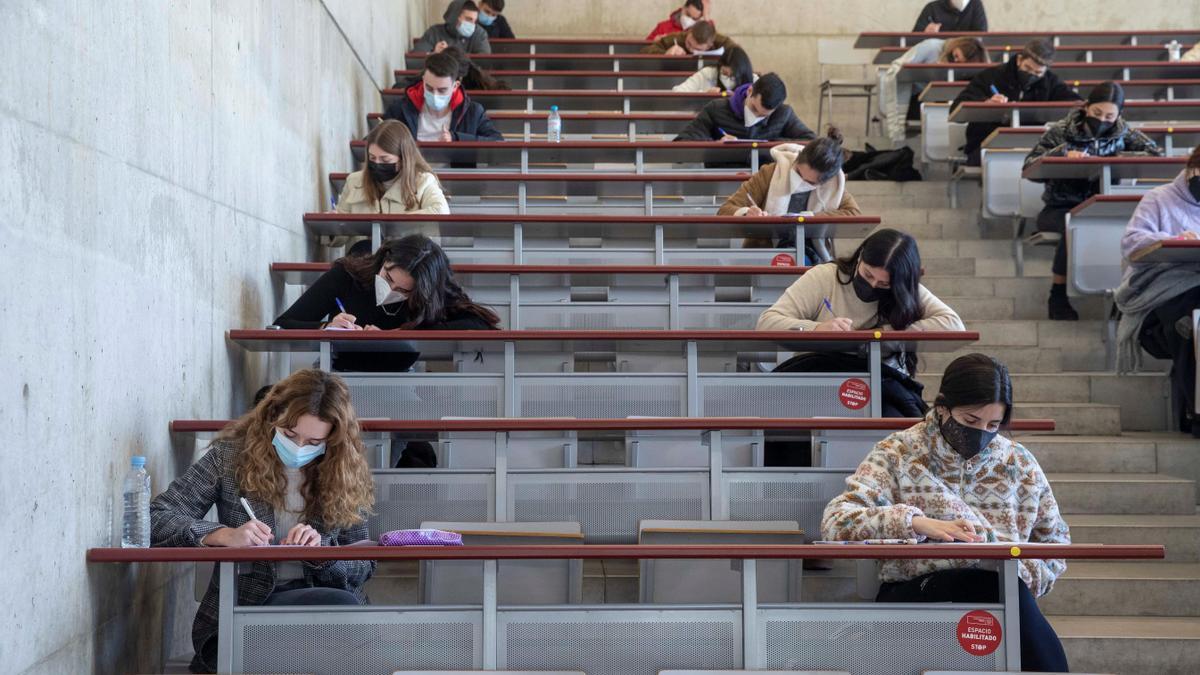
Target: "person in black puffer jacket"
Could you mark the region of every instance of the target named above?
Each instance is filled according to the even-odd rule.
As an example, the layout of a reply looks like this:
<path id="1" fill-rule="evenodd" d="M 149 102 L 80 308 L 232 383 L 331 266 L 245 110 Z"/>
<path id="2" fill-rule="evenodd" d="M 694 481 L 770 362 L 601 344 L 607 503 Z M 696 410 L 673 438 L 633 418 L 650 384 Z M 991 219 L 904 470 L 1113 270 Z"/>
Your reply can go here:
<path id="1" fill-rule="evenodd" d="M 1024 162 L 1027 168 L 1042 156 L 1091 157 L 1108 157 L 1133 154 L 1162 155 L 1160 148 L 1143 133 L 1129 126 L 1121 115 L 1124 103 L 1124 90 L 1118 83 L 1109 81 L 1096 86 L 1090 93 L 1083 107 L 1073 110 L 1063 119 L 1049 127 Z M 1037 218 L 1038 231 L 1064 233 L 1067 212 L 1101 191 L 1096 181 L 1071 179 L 1067 180 L 1045 180 L 1043 198 L 1045 206 Z M 1067 252 L 1064 236 L 1058 243 L 1052 269 L 1052 286 L 1048 304 L 1048 312 L 1050 320 L 1078 320 L 1078 314 L 1070 304 L 1066 294 Z"/>

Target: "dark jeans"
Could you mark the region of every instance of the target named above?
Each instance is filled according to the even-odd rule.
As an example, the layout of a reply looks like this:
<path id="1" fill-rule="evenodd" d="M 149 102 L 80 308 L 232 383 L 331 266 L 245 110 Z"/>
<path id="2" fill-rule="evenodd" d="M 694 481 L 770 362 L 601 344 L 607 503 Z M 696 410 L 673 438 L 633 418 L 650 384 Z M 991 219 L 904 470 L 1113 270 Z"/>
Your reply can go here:
<path id="1" fill-rule="evenodd" d="M 1052 274 L 1065 276 L 1067 272 L 1067 252 L 1065 234 L 1066 217 L 1072 207 L 1062 207 L 1046 206 L 1037 216 L 1036 225 L 1039 232 L 1052 232 L 1063 235 L 1057 245 L 1052 265 Z"/>
<path id="2" fill-rule="evenodd" d="M 307 587 L 302 580 L 293 580 L 277 586 L 264 602 L 264 606 L 315 605 L 360 605 L 359 599 L 354 593 L 346 590 L 326 587 Z"/>
<path id="3" fill-rule="evenodd" d="M 1195 334 L 1188 340 L 1177 331 L 1176 324 L 1182 317 L 1190 317 L 1193 310 L 1200 308 L 1200 288 L 1195 288 L 1166 301 L 1151 311 L 1144 321 L 1139 334 L 1139 344 L 1155 358 L 1172 359 L 1173 365 L 1170 373 L 1173 408 L 1180 423 L 1180 430 L 1200 437 L 1200 429 L 1195 416 L 1195 402 L 1196 362 L 1194 348 Z"/>
<path id="4" fill-rule="evenodd" d="M 883 583 L 876 598 L 876 602 L 940 602 L 995 603 L 1000 601 L 999 576 L 996 572 L 976 569 L 961 569 L 935 572 L 903 582 Z M 1038 607 L 1035 599 L 1023 580 L 1018 586 L 1022 670 L 1036 672 L 1069 672 L 1067 659 L 1059 638 Z"/>

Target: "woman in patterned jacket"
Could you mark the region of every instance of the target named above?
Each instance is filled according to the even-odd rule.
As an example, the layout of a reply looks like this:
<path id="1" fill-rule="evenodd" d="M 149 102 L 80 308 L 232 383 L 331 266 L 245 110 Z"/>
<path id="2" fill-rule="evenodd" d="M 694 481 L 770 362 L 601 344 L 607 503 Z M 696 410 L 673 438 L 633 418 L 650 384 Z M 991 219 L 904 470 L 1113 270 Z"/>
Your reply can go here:
<path id="1" fill-rule="evenodd" d="M 339 377 L 315 369 L 301 370 L 274 385 L 256 407 L 223 431 L 205 454 L 151 503 L 152 547 L 215 546 L 243 547 L 276 544 L 307 546 L 342 546 L 369 538 L 365 518 L 373 504 L 373 487 L 347 385 Z M 374 561 L 256 562 L 239 583 L 237 603 L 244 605 L 354 605 L 366 600 L 361 589 L 376 567 Z M 191 672 L 215 672 L 217 652 L 218 586 L 215 571 L 195 618 L 192 635 L 195 649 Z M 217 510 L 215 522 L 204 518 L 214 505 Z M 244 497 L 253 513 L 248 513 L 240 498 Z"/>
<path id="2" fill-rule="evenodd" d="M 825 539 L 850 541 L 877 538 L 907 538 L 953 542 L 1071 543 L 1068 527 L 1062 518 L 1050 486 L 1031 451 L 997 433 L 1010 421 L 1012 406 L 1011 381 L 1006 366 L 987 355 L 973 354 L 958 358 L 947 367 L 934 406 L 923 422 L 880 441 L 847 481 L 847 490 L 828 504 L 821 524 Z M 878 602 L 999 602 L 997 572 L 981 569 L 978 560 L 918 559 L 883 561 Z M 1019 566 L 1021 664 L 1024 669 L 1039 672 L 1067 672 L 1067 659 L 1056 633 L 1039 611 L 1034 597 L 1046 594 L 1066 568 L 1065 561 L 1024 559 Z"/>

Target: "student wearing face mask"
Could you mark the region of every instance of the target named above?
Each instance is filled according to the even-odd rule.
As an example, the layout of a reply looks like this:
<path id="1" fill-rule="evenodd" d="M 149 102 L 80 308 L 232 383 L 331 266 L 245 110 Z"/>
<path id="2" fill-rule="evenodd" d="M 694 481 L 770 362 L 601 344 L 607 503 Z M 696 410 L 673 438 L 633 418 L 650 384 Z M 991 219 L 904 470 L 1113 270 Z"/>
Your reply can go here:
<path id="1" fill-rule="evenodd" d="M 662 36 L 640 51 L 646 54 L 663 54 L 671 56 L 694 55 L 720 55 L 737 44 L 732 39 L 717 32 L 713 23 L 708 21 L 699 21 L 687 30 Z"/>
<path id="2" fill-rule="evenodd" d="M 782 79 L 776 73 L 767 73 L 751 84 L 743 84 L 733 91 L 730 96 L 707 103 L 692 121 L 672 140 L 679 141 L 712 141 L 761 140 L 766 141 L 815 139 L 815 134 L 796 115 L 792 108 L 785 103 L 787 91 Z"/>
<path id="3" fill-rule="evenodd" d="M 483 106 L 469 97 L 462 86 L 461 77 L 463 70 L 462 63 L 448 51 L 426 57 L 420 80 L 406 88 L 403 96 L 397 98 L 385 111 L 384 118 L 402 121 L 420 142 L 484 141 L 504 141 L 503 135 L 494 127 Z"/>
<path id="4" fill-rule="evenodd" d="M 1072 111 L 1062 120 L 1050 126 L 1024 161 L 1027 168 L 1042 156 L 1081 157 L 1109 157 L 1134 154 L 1159 156 L 1163 153 L 1154 142 L 1143 133 L 1129 126 L 1121 116 L 1124 103 L 1124 90 L 1118 83 L 1109 81 L 1101 84 L 1092 89 L 1083 107 Z M 1064 234 L 1066 217 L 1070 210 L 1100 192 L 1099 183 L 1088 180 L 1046 180 L 1042 199 L 1045 204 L 1036 221 L 1038 231 Z M 1066 291 L 1066 279 L 1068 260 L 1065 236 L 1058 242 L 1052 268 L 1052 285 L 1048 303 L 1048 315 L 1051 320 L 1079 320 L 1079 315 L 1069 302 Z"/>
<path id="5" fill-rule="evenodd" d="M 687 30 L 700 21 L 709 20 L 710 0 L 686 0 L 683 5 L 670 14 L 667 19 L 657 24 L 645 39 L 652 42 L 665 35 Z"/>
<path id="6" fill-rule="evenodd" d="M 960 331 L 966 329 L 958 315 L 920 283 L 921 263 L 917 242 L 910 235 L 891 229 L 882 229 L 870 234 L 850 256 L 814 266 L 791 285 L 775 303 L 760 315 L 756 328 L 763 331 L 842 331 L 861 330 Z M 912 379 L 917 362 L 915 354 L 898 352 L 884 355 L 882 414 L 886 417 L 920 417 L 927 409 L 921 397 L 922 386 Z M 849 354 L 814 353 L 797 356 L 775 369 L 785 372 L 864 372 L 866 365 L 865 358 Z"/>
<path id="7" fill-rule="evenodd" d="M 828 503 L 822 521 L 822 537 L 829 540 L 852 541 L 880 538 L 904 538 L 942 542 L 972 542 L 1070 544 L 1071 538 L 1048 481 L 1032 452 L 999 433 L 1011 419 L 1013 396 L 1010 376 L 1005 365 L 986 355 L 972 354 L 957 358 L 947 367 L 933 408 L 921 423 L 878 442 L 847 482 L 845 492 Z M 999 603 L 998 572 L 983 568 L 978 560 L 940 559 L 883 560 L 877 602 L 938 602 Z M 1018 563 L 1021 669 L 1033 672 L 1068 672 L 1067 659 L 1060 640 L 1034 600 L 1048 593 L 1067 567 L 1062 559 L 1024 559 Z"/>
<path id="8" fill-rule="evenodd" d="M 488 308 L 473 302 L 456 281 L 444 251 L 426 235 L 414 234 L 385 242 L 371 256 L 349 255 L 334 262 L 330 270 L 319 277 L 274 323 L 284 329 L 380 330 L 489 330 L 498 328 L 500 318 Z M 341 371 L 392 372 L 407 370 L 416 359 L 411 351 L 395 352 L 341 352 L 333 354 L 333 369 Z"/>
<path id="9" fill-rule="evenodd" d="M 754 217 L 775 216 L 808 213 L 825 216 L 861 216 L 861 210 L 848 190 L 842 167 L 845 155 L 842 145 L 843 137 L 838 129 L 830 126 L 825 137 L 803 144 L 781 144 L 770 149 L 770 156 L 774 161 L 765 165 L 739 188 L 718 210 L 718 215 Z M 776 243 L 769 239 L 749 238 L 744 243 L 745 247 L 770 247 Z M 794 245 L 794 232 L 782 231 L 779 235 L 779 247 Z"/>
<path id="10" fill-rule="evenodd" d="M 516 37 L 506 19 L 502 14 L 505 8 L 505 0 L 480 0 L 479 5 L 478 23 L 486 33 L 489 39 L 512 39 Z"/>
<path id="11" fill-rule="evenodd" d="M 988 32 L 988 25 L 986 11 L 981 0 L 933 0 L 923 8 L 913 28 L 913 32 Z"/>
<path id="12" fill-rule="evenodd" d="M 308 546 L 346 546 L 369 538 L 366 517 L 374 503 L 373 485 L 349 391 L 344 381 L 335 375 L 314 369 L 302 370 L 277 383 L 255 407 L 220 433 L 203 456 L 150 503 L 152 547 L 248 547 L 274 544 Z M 317 562 L 254 563 L 240 577 L 236 602 L 240 605 L 357 605 L 367 602 L 362 588 L 376 568 L 375 561 L 325 561 Z M 195 652 L 191 672 L 216 672 L 218 637 L 218 591 L 215 571 L 195 617 L 192 634 Z M 216 520 L 205 520 L 207 512 L 216 506 Z"/>
<path id="13" fill-rule="evenodd" d="M 1155 358 L 1171 360 L 1172 406 L 1181 431 L 1200 438 L 1200 421 L 1197 417 L 1195 391 L 1196 375 L 1195 342 L 1197 338 L 1191 324 L 1192 311 L 1200 308 L 1200 263 L 1150 263 L 1133 261 L 1134 256 L 1145 249 L 1167 240 L 1200 240 L 1200 146 L 1191 153 L 1184 170 L 1171 182 L 1147 192 L 1138 205 L 1122 239 L 1122 253 L 1126 267 L 1124 278 L 1115 295 L 1116 305 L 1121 313 L 1117 336 L 1120 373 L 1135 370 L 1140 366 L 1141 349 Z"/>
<path id="14" fill-rule="evenodd" d="M 420 53 L 438 53 L 450 46 L 457 46 L 464 52 L 470 54 L 491 54 L 491 49 L 487 32 L 478 27 L 480 9 L 474 0 L 454 0 L 448 5 L 443 17 L 444 23 L 431 26 L 414 45 L 414 51 Z"/>
<path id="15" fill-rule="evenodd" d="M 988 63 L 988 55 L 983 43 L 976 37 L 959 37 L 947 40 L 936 38 L 925 39 L 911 48 L 900 57 L 893 61 L 881 77 L 880 98 L 880 108 L 886 120 L 888 134 L 895 144 L 902 144 L 906 138 L 906 120 L 919 118 L 919 94 L 929 82 L 900 80 L 899 75 L 906 64 L 951 63 Z"/>
<path id="16" fill-rule="evenodd" d="M 1079 94 L 1062 81 L 1051 70 L 1056 50 L 1048 40 L 1036 39 L 1029 42 L 1020 53 L 1007 62 L 982 71 L 976 75 L 952 103 L 951 110 L 956 110 L 963 102 L 983 102 L 988 101 L 998 103 L 1017 102 L 1080 101 Z M 1001 124 L 974 122 L 967 125 L 966 142 L 962 149 L 967 156 L 967 165 L 978 166 L 980 145 Z"/>
<path id="17" fill-rule="evenodd" d="M 424 160 L 407 127 L 398 121 L 384 120 L 365 136 L 367 168 L 349 174 L 336 205 L 336 212 L 353 214 L 372 213 L 387 214 L 404 213 L 449 214 L 449 208 L 440 184 L 432 169 Z"/>
<path id="18" fill-rule="evenodd" d="M 734 46 L 723 53 L 718 60 L 717 65 L 702 68 L 682 83 L 673 87 L 673 91 L 678 92 L 713 93 L 732 92 L 742 85 L 751 84 L 758 79 L 748 55 L 742 47 Z"/>

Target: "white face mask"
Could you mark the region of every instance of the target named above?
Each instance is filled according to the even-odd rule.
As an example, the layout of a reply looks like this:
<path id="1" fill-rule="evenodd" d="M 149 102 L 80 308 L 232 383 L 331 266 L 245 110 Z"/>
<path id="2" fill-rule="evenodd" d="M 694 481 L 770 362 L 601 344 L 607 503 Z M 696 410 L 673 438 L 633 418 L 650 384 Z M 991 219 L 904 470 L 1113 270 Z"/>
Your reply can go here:
<path id="1" fill-rule="evenodd" d="M 680 24 L 683 29 L 686 30 L 690 29 L 696 22 L 696 20 L 692 18 L 685 13 L 681 12 L 680 17 Z"/>
<path id="2" fill-rule="evenodd" d="M 719 80 L 722 86 L 727 90 L 731 91 L 735 89 L 737 82 L 733 76 L 719 75 Z"/>
<path id="3" fill-rule="evenodd" d="M 755 115 L 748 102 L 744 106 L 744 125 L 749 128 L 765 118 Z"/>
<path id="4" fill-rule="evenodd" d="M 432 110 L 436 112 L 443 112 L 449 105 L 453 90 L 449 93 L 445 94 L 436 94 L 427 89 L 425 91 L 425 101 L 427 106 Z"/>
<path id="5" fill-rule="evenodd" d="M 475 23 L 463 20 L 458 24 L 457 31 L 460 36 L 464 38 L 470 38 L 475 31 Z"/>
<path id="6" fill-rule="evenodd" d="M 375 293 L 377 306 L 381 306 L 401 302 L 406 300 L 408 296 L 406 293 L 392 290 L 389 283 L 380 275 L 376 275 L 375 280 Z"/>
<path id="7" fill-rule="evenodd" d="M 968 4 L 970 0 L 950 0 L 950 4 L 958 11 L 963 11 Z"/>

